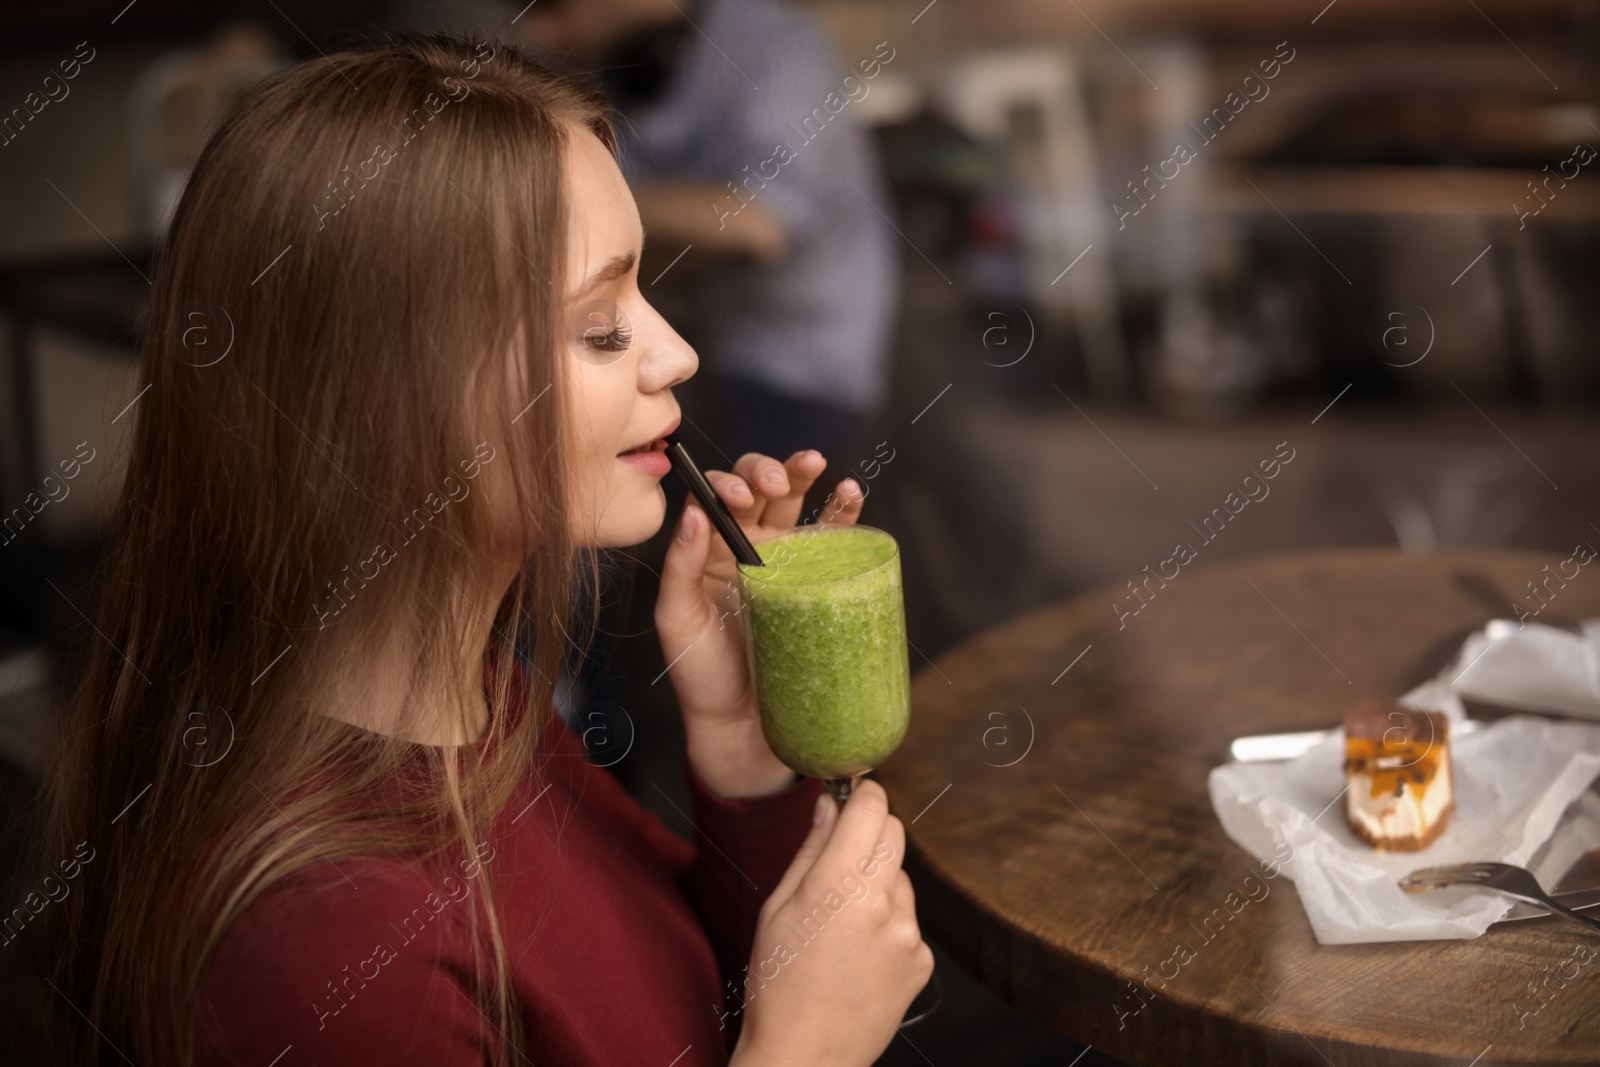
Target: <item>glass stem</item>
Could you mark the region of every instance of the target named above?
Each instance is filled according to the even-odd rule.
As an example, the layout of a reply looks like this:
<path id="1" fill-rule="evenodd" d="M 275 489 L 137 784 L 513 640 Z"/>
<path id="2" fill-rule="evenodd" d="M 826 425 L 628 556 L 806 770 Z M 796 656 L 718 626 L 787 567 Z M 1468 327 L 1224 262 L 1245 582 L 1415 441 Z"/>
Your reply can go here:
<path id="1" fill-rule="evenodd" d="M 846 802 L 861 777 L 860 773 L 847 777 L 827 778 L 823 779 L 826 790 L 836 801 L 841 808 Z"/>

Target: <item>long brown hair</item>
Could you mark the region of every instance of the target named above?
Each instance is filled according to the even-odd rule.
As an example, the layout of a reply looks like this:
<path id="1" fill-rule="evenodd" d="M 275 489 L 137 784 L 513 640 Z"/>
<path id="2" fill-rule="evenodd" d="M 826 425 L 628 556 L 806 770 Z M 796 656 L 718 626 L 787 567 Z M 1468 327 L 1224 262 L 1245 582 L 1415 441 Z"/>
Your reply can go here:
<path id="1" fill-rule="evenodd" d="M 570 541 L 558 335 L 566 232 L 563 149 L 571 129 L 587 129 L 615 147 L 599 95 L 554 75 L 502 43 L 477 45 L 442 35 L 395 34 L 297 65 L 255 88 L 226 118 L 203 151 L 161 244 L 141 346 L 143 384 L 132 451 L 86 660 L 46 790 L 41 865 L 76 863 L 74 891 L 40 915 L 47 967 L 78 1063 L 104 1059 L 187 1064 L 206 968 L 231 923 L 267 888 L 305 865 L 371 855 L 420 861 L 469 855 L 530 765 L 570 643 L 578 547 Z M 417 745 L 338 722 L 326 713 L 330 684 L 371 650 L 404 641 L 413 692 L 462 662 L 463 635 L 488 615 L 503 638 L 522 626 L 535 654 L 520 698 L 507 671 L 493 671 L 485 743 L 458 750 Z M 488 506 L 472 480 L 490 465 L 514 484 L 528 560 L 503 604 L 473 603 L 493 533 Z M 519 1039 L 491 890 L 474 896 L 473 934 L 486 930 L 493 977 L 481 1006 L 505 1036 L 504 1058 Z M 426 772 L 403 805 L 377 800 L 385 783 L 413 770 L 420 752 Z M 402 726 L 440 719 L 433 706 L 400 708 Z"/>

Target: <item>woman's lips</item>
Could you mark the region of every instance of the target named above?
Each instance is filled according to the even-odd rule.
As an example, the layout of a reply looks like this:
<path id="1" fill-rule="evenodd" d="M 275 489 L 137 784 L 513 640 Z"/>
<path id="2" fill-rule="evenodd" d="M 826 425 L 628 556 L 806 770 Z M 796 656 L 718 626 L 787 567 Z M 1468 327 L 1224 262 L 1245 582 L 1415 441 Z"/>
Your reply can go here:
<path id="1" fill-rule="evenodd" d="M 671 465 L 665 453 L 667 442 L 663 437 L 646 447 L 619 454 L 618 459 L 653 477 L 662 477 L 670 471 Z"/>

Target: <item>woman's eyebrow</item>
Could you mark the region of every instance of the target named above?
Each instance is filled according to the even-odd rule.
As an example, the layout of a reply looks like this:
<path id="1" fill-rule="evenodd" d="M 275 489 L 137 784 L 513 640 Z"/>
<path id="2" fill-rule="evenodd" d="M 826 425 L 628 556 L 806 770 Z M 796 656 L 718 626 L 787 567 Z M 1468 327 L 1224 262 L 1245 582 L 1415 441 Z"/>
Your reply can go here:
<path id="1" fill-rule="evenodd" d="M 629 274 L 635 266 L 637 258 L 633 250 L 625 254 L 614 256 L 588 279 L 580 293 L 586 293 L 599 285 L 617 280 Z"/>

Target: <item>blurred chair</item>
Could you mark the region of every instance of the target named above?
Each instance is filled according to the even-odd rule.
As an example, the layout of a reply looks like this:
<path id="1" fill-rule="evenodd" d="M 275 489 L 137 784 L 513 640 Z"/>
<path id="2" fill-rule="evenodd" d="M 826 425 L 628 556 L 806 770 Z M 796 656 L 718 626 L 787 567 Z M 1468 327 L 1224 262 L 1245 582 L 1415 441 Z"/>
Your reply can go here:
<path id="1" fill-rule="evenodd" d="M 43 771 L 49 737 L 50 704 L 53 698 L 54 673 L 48 656 L 42 650 L 25 648 L 17 650 L 0 647 L 0 763 L 23 770 L 32 778 L 39 778 Z M 0 848 L 0 852 L 9 858 L 12 854 Z"/>
<path id="2" fill-rule="evenodd" d="M 1132 379 L 1117 313 L 1118 303 L 1094 139 L 1085 104 L 1083 74 L 1074 56 L 1056 47 L 1040 46 L 978 52 L 962 56 L 943 71 L 935 92 L 942 108 L 967 134 L 987 143 L 1006 145 L 1016 157 L 1016 171 L 1024 187 L 1024 233 L 1031 261 L 1028 277 L 1031 302 L 1049 319 L 1074 321 L 1082 345 L 1090 386 L 1104 399 L 1126 395 Z"/>
<path id="3" fill-rule="evenodd" d="M 0 805 L 0 891 L 9 908 L 21 901 L 34 882 L 32 845 L 40 776 L 46 756 L 55 694 L 51 666 L 42 650 L 16 650 L 0 641 Z M 7 994 L 0 1006 L 0 1063 L 23 1067 L 60 1062 L 59 1049 L 47 1048 L 35 1029 L 43 986 L 34 975 L 23 949 L 13 948 L 0 956 L 0 986 Z"/>
<path id="4" fill-rule="evenodd" d="M 1406 552 L 1423 553 L 1445 548 L 1495 548 L 1507 546 L 1520 525 L 1529 517 L 1538 486 L 1527 466 L 1493 447 L 1425 450 L 1421 461 L 1403 465 L 1384 476 L 1377 490 L 1380 503 L 1394 528 L 1399 547 Z"/>

